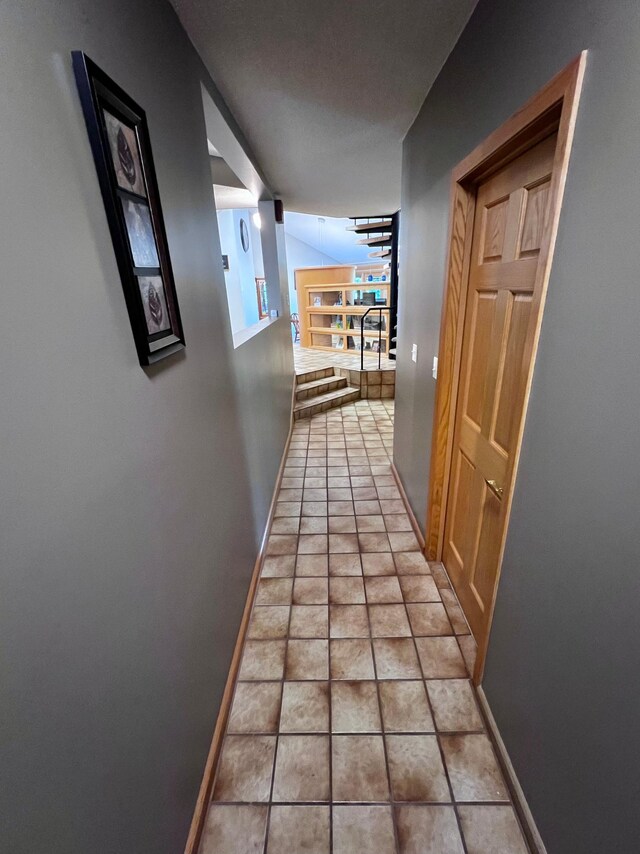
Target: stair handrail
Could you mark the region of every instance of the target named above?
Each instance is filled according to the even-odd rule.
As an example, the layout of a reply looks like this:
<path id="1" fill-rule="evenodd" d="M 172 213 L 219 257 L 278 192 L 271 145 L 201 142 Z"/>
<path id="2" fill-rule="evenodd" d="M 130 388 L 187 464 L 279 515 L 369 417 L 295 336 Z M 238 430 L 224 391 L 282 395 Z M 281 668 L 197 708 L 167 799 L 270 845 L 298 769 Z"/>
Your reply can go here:
<path id="1" fill-rule="evenodd" d="M 360 321 L 360 344 L 361 366 L 361 370 L 364 370 L 364 322 L 369 313 L 373 311 L 379 311 L 380 315 L 378 345 L 378 371 L 381 367 L 381 351 L 382 329 L 382 311 L 390 311 L 391 306 L 387 305 L 382 305 L 380 306 L 372 306 L 365 311 L 361 316 Z"/>

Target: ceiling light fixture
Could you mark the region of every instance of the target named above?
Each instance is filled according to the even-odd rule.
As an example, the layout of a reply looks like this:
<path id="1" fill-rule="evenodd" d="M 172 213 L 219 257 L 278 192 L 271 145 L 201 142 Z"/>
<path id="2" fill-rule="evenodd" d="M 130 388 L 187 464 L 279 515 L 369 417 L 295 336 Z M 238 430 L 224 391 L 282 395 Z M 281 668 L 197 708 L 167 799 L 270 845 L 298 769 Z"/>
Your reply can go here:
<path id="1" fill-rule="evenodd" d="M 252 218 L 253 224 L 257 227 L 255 228 L 261 229 L 261 218 L 260 213 L 257 211 L 253 213 Z"/>

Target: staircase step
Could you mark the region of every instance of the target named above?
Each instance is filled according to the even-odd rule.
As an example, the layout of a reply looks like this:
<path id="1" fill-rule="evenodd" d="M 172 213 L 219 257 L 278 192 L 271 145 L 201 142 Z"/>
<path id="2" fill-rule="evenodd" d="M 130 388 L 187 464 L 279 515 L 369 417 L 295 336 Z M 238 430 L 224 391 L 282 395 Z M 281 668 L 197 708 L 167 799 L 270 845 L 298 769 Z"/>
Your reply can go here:
<path id="1" fill-rule="evenodd" d="M 368 252 L 368 257 L 373 258 L 380 258 L 385 259 L 383 258 L 391 257 L 391 249 L 385 249 L 369 253 Z"/>
<path id="2" fill-rule="evenodd" d="M 340 389 L 310 398 L 295 404 L 293 412 L 294 416 L 294 420 L 311 417 L 313 415 L 339 406 L 360 399 L 360 389 L 349 386 Z"/>
<path id="3" fill-rule="evenodd" d="M 367 245 L 371 247 L 378 246 L 391 245 L 392 239 L 391 234 L 387 234 L 377 237 L 371 237 L 356 241 L 358 245 Z"/>
<path id="4" fill-rule="evenodd" d="M 346 230 L 358 233 L 363 233 L 388 232 L 392 227 L 392 219 L 385 219 L 376 222 L 357 224 L 353 226 L 349 226 Z"/>
<path id="5" fill-rule="evenodd" d="M 296 374 L 296 385 L 300 385 L 309 382 L 335 375 L 335 371 L 333 366 L 325 366 L 323 367 L 301 372 Z"/>
<path id="6" fill-rule="evenodd" d="M 342 376 L 332 375 L 322 378 L 303 383 L 297 383 L 296 390 L 296 401 L 308 400 L 323 395 L 323 394 L 343 388 L 347 385 L 346 377 Z"/>

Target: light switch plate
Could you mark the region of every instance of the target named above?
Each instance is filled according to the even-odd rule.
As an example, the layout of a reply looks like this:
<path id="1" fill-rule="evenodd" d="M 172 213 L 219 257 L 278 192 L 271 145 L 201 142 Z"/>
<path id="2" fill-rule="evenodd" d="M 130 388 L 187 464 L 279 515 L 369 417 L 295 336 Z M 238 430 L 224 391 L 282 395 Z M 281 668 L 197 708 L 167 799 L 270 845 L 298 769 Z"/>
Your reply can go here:
<path id="1" fill-rule="evenodd" d="M 417 356 L 418 348 L 416 343 L 413 343 L 412 348 L 411 357 L 413 362 L 417 362 Z"/>
<path id="2" fill-rule="evenodd" d="M 434 379 L 437 379 L 438 369 L 438 357 L 434 355 L 433 360 L 432 371 L 432 375 Z"/>

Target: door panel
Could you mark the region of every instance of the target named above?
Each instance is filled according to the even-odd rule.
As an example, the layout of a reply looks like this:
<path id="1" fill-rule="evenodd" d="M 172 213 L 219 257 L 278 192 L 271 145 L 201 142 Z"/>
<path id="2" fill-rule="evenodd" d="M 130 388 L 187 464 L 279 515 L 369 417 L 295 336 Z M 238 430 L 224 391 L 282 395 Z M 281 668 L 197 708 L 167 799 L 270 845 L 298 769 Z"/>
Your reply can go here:
<path id="1" fill-rule="evenodd" d="M 557 138 L 554 134 L 531 148 L 478 186 L 461 356 L 458 404 L 454 429 L 453 454 L 445 522 L 443 559 L 477 642 L 483 641 L 489 626 L 490 614 L 499 572 L 499 561 L 505 530 L 507 500 L 511 490 L 514 456 L 521 424 L 529 365 L 525 363 L 527 343 L 535 326 L 540 300 L 536 298 L 538 257 L 548 219 L 549 188 Z"/>

